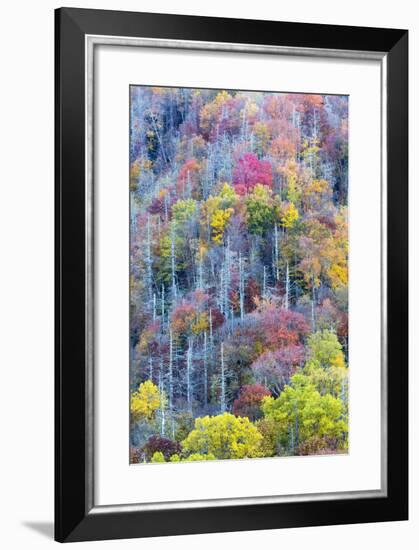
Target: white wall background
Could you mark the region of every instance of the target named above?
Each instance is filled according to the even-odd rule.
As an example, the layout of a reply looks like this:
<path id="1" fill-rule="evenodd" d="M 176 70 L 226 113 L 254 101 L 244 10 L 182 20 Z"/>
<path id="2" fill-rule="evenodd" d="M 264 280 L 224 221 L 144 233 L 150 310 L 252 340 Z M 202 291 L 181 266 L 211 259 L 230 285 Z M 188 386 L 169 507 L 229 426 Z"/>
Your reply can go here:
<path id="1" fill-rule="evenodd" d="M 52 547 L 53 493 L 53 133 L 53 9 L 62 4 L 52 0 L 38 2 L 22 1 L 4 3 L 1 10 L 0 163 L 0 423 L 0 545 L 8 550 L 29 548 L 35 550 Z M 310 22 L 406 28 L 410 30 L 411 198 L 411 281 L 418 277 L 418 253 L 414 248 L 419 231 L 418 221 L 413 219 L 419 205 L 417 187 L 418 165 L 413 153 L 418 149 L 418 85 L 419 17 L 411 0 L 392 2 L 356 0 L 341 2 L 334 0 L 286 2 L 267 0 L 231 2 L 220 0 L 199 3 L 195 0 L 155 0 L 151 2 L 106 0 L 69 2 L 67 6 Z M 419 477 L 417 468 L 419 453 L 419 437 L 416 421 L 419 410 L 413 399 L 419 392 L 419 378 L 414 371 L 418 356 L 414 333 L 417 329 L 419 302 L 417 288 L 412 287 L 411 292 L 411 477 L 411 509 L 409 522 L 255 532 L 89 543 L 89 548 L 104 546 L 118 548 L 141 547 L 148 550 L 240 547 L 246 549 L 257 547 L 294 548 L 350 549 L 372 545 L 383 550 L 401 548 L 408 550 L 416 548 L 419 537 Z"/>

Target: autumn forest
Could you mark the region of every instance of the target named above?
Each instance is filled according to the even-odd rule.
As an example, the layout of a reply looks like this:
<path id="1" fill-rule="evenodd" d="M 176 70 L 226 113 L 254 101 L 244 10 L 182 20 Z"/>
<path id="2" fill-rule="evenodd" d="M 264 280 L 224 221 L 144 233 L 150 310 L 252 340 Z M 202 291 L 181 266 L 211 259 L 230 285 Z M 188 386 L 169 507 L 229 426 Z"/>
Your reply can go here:
<path id="1" fill-rule="evenodd" d="M 347 453 L 349 444 L 348 419 L 348 97 L 340 96 L 140 86 L 130 86 L 130 463 L 165 462 Z"/>

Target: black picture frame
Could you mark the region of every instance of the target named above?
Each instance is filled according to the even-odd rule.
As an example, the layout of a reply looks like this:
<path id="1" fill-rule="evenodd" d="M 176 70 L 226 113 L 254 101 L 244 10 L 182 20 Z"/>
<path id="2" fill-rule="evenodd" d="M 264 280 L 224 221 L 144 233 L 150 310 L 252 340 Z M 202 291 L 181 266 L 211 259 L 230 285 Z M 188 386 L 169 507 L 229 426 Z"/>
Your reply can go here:
<path id="1" fill-rule="evenodd" d="M 402 520 L 408 519 L 408 177 L 408 32 L 404 30 L 261 21 L 83 9 L 61 8 L 55 12 L 55 104 L 56 258 L 55 409 L 55 539 L 61 542 L 202 533 Z M 95 514 L 88 494 L 90 482 L 86 462 L 90 444 L 86 436 L 86 420 L 90 405 L 86 398 L 86 357 L 89 351 L 86 342 L 86 235 L 85 212 L 86 203 L 85 148 L 85 35 L 100 35 L 157 38 L 341 50 L 382 52 L 386 55 L 387 73 L 387 273 L 387 325 L 384 329 L 387 343 L 387 496 L 380 498 L 360 498 L 199 508 L 120 511 L 116 507 Z"/>

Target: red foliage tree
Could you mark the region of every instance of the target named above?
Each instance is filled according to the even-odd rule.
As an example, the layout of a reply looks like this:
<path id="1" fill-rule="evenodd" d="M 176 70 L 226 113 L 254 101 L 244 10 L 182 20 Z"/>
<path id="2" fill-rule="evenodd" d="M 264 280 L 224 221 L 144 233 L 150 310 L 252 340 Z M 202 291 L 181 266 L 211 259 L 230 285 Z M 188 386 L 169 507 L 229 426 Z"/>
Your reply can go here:
<path id="1" fill-rule="evenodd" d="M 252 421 L 254 421 L 261 417 L 260 405 L 264 397 L 271 395 L 271 392 L 266 388 L 260 384 L 253 384 L 249 385 L 244 385 L 241 389 L 238 399 L 235 400 L 233 406 L 233 412 L 235 416 L 247 417 Z"/>
<path id="2" fill-rule="evenodd" d="M 190 159 L 185 161 L 180 170 L 178 176 L 176 186 L 178 197 L 191 198 L 189 197 L 197 198 L 198 187 L 199 177 L 199 173 L 201 168 L 199 163 L 194 159 Z"/>
<path id="3" fill-rule="evenodd" d="M 244 303 L 246 312 L 252 312 L 256 307 L 255 298 L 260 297 L 260 286 L 258 282 L 253 277 L 249 277 L 245 286 L 245 296 Z"/>
<path id="4" fill-rule="evenodd" d="M 239 160 L 233 172 L 233 182 L 235 187 L 235 191 L 240 195 L 244 195 L 252 191 L 256 184 L 260 184 L 272 188 L 272 168 L 269 161 L 261 161 L 252 153 L 245 153 Z"/>
<path id="5" fill-rule="evenodd" d="M 172 455 L 181 453 L 181 446 L 179 442 L 175 441 L 162 437 L 158 435 L 152 435 L 147 441 L 140 450 L 138 454 L 139 456 L 139 460 L 144 459 L 149 462 L 153 456 L 155 452 L 162 452 L 166 460 L 169 460 Z"/>
<path id="6" fill-rule="evenodd" d="M 273 351 L 266 351 L 253 363 L 251 367 L 256 380 L 264 382 L 272 391 L 276 396 L 280 393 L 285 385 L 289 383 L 290 378 L 294 373 L 297 367 L 301 365 L 305 359 L 305 350 L 303 345 L 288 345 Z"/>
<path id="7" fill-rule="evenodd" d="M 147 210 L 150 214 L 156 215 L 158 214 L 161 218 L 163 217 L 164 209 L 164 197 L 162 197 L 158 196 L 153 198 L 151 203 Z"/>
<path id="8" fill-rule="evenodd" d="M 265 348 L 272 350 L 285 346 L 292 345 L 296 345 L 302 342 L 302 338 L 309 332 L 309 327 L 304 317 L 301 313 L 281 308 L 278 308 L 273 305 L 267 305 L 251 314 L 258 329 L 259 337 Z"/>

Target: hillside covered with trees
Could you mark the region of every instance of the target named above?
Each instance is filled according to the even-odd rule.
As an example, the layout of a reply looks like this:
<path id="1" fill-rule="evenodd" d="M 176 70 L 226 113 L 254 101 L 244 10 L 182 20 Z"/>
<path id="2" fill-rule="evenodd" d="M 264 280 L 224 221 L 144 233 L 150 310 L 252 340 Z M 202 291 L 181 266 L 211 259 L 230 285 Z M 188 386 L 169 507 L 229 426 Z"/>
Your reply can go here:
<path id="1" fill-rule="evenodd" d="M 337 96 L 130 86 L 130 426 L 131 463 L 345 453 L 348 448 L 348 238 L 347 211 L 348 181 L 348 97 Z"/>

